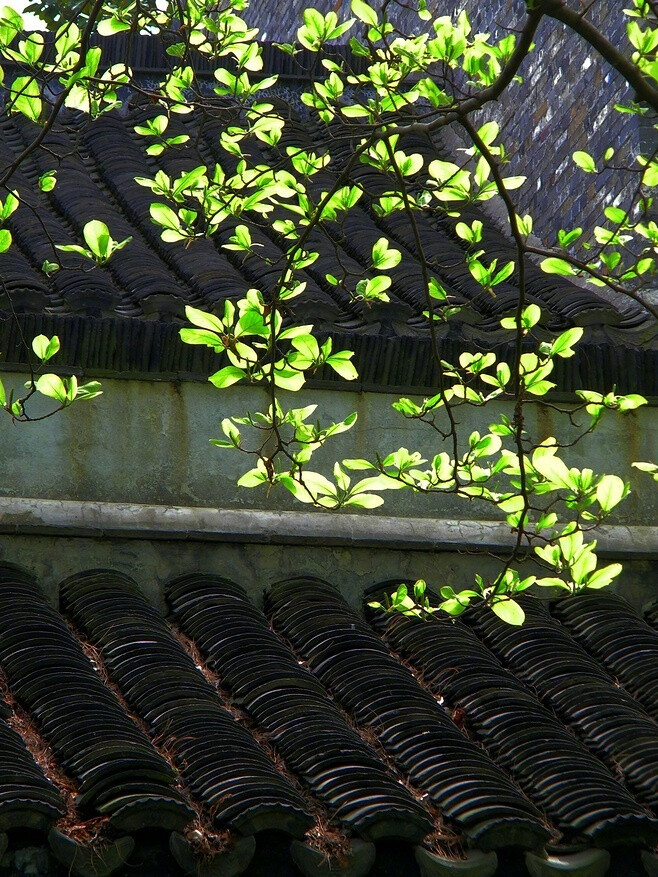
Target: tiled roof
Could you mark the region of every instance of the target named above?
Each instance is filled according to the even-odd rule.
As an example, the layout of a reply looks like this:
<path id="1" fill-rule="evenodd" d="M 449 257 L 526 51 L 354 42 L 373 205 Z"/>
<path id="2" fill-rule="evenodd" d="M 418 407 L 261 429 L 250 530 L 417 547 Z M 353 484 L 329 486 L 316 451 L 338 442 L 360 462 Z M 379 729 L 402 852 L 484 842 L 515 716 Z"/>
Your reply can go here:
<path id="1" fill-rule="evenodd" d="M 265 872 L 248 870 L 251 856 L 277 832 L 304 874 L 319 873 L 309 861 L 314 849 L 337 854 L 351 839 L 363 873 L 390 874 L 374 856 L 392 844 L 414 875 L 413 847 L 424 844 L 447 857 L 467 850 L 497 851 L 502 862 L 524 850 L 610 848 L 618 859 L 658 845 L 658 726 L 654 720 L 658 632 L 618 597 L 578 596 L 549 607 L 529 597 L 523 601 L 528 620 L 522 628 L 508 627 L 489 612 L 471 613 L 467 624 L 446 619 L 431 621 L 370 611 L 370 625 L 327 583 L 303 578 L 274 585 L 265 595 L 265 614 L 235 584 L 215 575 L 187 574 L 165 588 L 170 614 L 166 619 L 125 575 L 103 569 L 79 574 L 61 584 L 58 612 L 26 573 L 9 567 L 0 569 L 0 680 L 3 697 L 0 725 L 0 832 L 9 832 L 10 851 L 28 837 L 34 846 L 50 827 L 50 849 L 77 874 L 91 873 L 101 860 L 134 873 L 137 851 L 153 831 L 166 841 L 183 872 L 216 864 L 219 873 L 268 873 L 275 877 L 296 873 L 287 853 Z"/>
<path id="2" fill-rule="evenodd" d="M 27 202 L 7 221 L 16 245 L 0 257 L 0 271 L 5 291 L 0 297 L 0 308 L 9 311 L 9 296 L 19 321 L 4 320 L 0 330 L 0 353 L 5 364 L 26 361 L 20 333 L 57 332 L 63 342 L 59 363 L 108 373 L 158 373 L 205 376 L 217 366 L 215 354 L 203 348 L 187 348 L 176 338 L 185 303 L 214 311 L 255 285 L 266 294 L 273 288 L 278 268 L 223 249 L 238 222 L 246 222 L 263 256 L 280 265 L 287 243 L 268 225 L 248 216 L 222 223 L 216 236 L 186 246 L 163 242 L 148 213 L 154 195 L 133 178 L 152 177 L 161 168 L 174 178 L 199 164 L 219 162 L 230 172 L 236 160 L 218 146 L 221 123 L 210 120 L 200 126 L 195 116 L 172 117 L 167 134 L 192 133 L 190 144 L 157 157 L 145 157 L 143 139 L 133 133 L 133 125 L 158 112 L 155 107 L 129 109 L 127 104 L 121 111 L 107 114 L 88 125 L 72 114 L 62 120 L 11 179 Z M 308 243 L 321 257 L 305 270 L 306 292 L 295 301 L 295 314 L 353 350 L 365 385 L 434 387 L 438 375 L 431 355 L 422 272 L 414 234 L 402 212 L 382 219 L 373 213 L 370 201 L 391 186 L 375 169 L 360 163 L 350 175 L 367 192 L 342 225 L 327 223 L 330 240 L 314 233 Z M 620 391 L 658 392 L 654 332 L 645 312 L 632 302 L 612 302 L 563 278 L 545 274 L 533 262 L 527 265 L 527 301 L 539 304 L 545 313 L 536 337 L 577 324 L 587 329 L 579 355 L 559 364 L 558 381 L 565 390 L 586 386 L 608 390 L 614 382 Z M 428 264 L 461 312 L 437 330 L 444 358 L 455 358 L 463 349 L 498 345 L 503 356 L 511 353 L 509 334 L 500 329 L 500 318 L 513 312 L 518 294 L 512 279 L 496 287 L 496 296 L 487 295 L 471 276 L 452 219 L 421 216 L 417 227 Z M 390 303 L 369 304 L 354 300 L 349 289 L 329 284 L 324 275 L 336 272 L 337 259 L 346 271 L 366 276 L 373 243 L 384 234 L 403 252 L 403 260 L 391 273 Z M 90 270 L 76 254 L 59 254 L 64 268 L 46 278 L 39 266 L 55 257 L 52 244 L 79 242 L 84 224 L 94 217 L 107 223 L 115 240 L 132 236 L 132 242 L 105 267 Z M 326 131 L 293 114 L 276 152 L 255 141 L 247 145 L 254 160 L 272 164 L 291 145 L 319 148 L 326 140 Z M 0 164 L 8 165 L 35 136 L 35 128 L 21 116 L 0 122 Z M 351 154 L 354 142 L 341 136 L 332 146 L 333 165 L 312 179 L 313 195 L 328 189 Z M 514 246 L 487 220 L 484 242 L 488 256 L 504 260 L 514 259 Z M 428 162 L 442 153 L 440 145 L 422 137 L 408 137 L 403 146 L 422 154 Z M 58 166 L 57 186 L 48 194 L 38 191 L 37 176 Z M 468 222 L 482 215 L 470 206 L 462 215 Z"/>

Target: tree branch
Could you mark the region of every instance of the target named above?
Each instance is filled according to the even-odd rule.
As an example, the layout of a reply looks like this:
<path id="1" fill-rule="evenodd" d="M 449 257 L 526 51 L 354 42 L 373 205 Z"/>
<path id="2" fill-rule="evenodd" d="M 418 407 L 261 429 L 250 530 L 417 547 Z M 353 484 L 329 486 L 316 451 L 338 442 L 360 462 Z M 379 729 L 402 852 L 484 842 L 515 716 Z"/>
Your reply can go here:
<path id="1" fill-rule="evenodd" d="M 542 5 L 542 12 L 547 16 L 561 22 L 579 35 L 593 48 L 615 69 L 621 74 L 629 85 L 634 89 L 638 99 L 648 104 L 658 114 L 658 88 L 651 84 L 635 63 L 608 41 L 604 35 L 590 22 L 579 13 L 566 6 L 563 0 L 557 3 L 550 0 Z"/>
<path id="2" fill-rule="evenodd" d="M 0 178 L 0 188 L 6 186 L 10 178 L 30 154 L 38 148 L 53 126 L 61 110 L 70 91 L 75 84 L 75 80 L 61 92 L 54 104 L 50 115 L 37 136 L 5 170 Z M 81 37 L 80 50 L 80 57 L 76 63 L 67 73 L 71 77 L 85 66 L 88 43 L 97 18 L 103 7 L 105 0 L 96 0 L 89 14 L 89 18 Z"/>
<path id="3" fill-rule="evenodd" d="M 424 133 L 439 129 L 455 122 L 460 122 L 467 115 L 479 109 L 487 103 L 498 99 L 508 87 L 518 73 L 521 65 L 531 50 L 535 34 L 543 16 L 543 11 L 539 9 L 529 10 L 528 15 L 517 42 L 514 51 L 495 82 L 474 95 L 460 102 L 457 109 L 443 113 L 436 119 L 427 123 L 413 123 L 409 125 L 390 125 L 387 129 L 387 134 L 396 133 L 404 134 L 413 133 Z"/>

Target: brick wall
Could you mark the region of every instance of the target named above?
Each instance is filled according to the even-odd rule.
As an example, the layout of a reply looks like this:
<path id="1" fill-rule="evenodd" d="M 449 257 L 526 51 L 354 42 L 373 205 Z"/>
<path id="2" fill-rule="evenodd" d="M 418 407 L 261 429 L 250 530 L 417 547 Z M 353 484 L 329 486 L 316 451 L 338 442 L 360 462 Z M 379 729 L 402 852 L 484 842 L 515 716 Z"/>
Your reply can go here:
<path id="1" fill-rule="evenodd" d="M 619 150 L 614 163 L 628 162 L 639 150 L 640 136 L 637 116 L 615 112 L 614 102 L 628 101 L 633 96 L 620 76 L 590 50 L 582 40 L 559 23 L 545 18 L 537 34 L 535 52 L 526 59 L 521 71 L 523 83 L 513 85 L 497 105 L 488 105 L 481 117 L 497 119 L 501 127 L 502 138 L 513 155 L 511 166 L 515 173 L 527 174 L 529 180 L 517 196 L 522 210 L 533 214 L 536 234 L 550 242 L 559 228 L 580 225 L 588 229 L 601 222 L 602 206 L 609 201 L 611 187 L 622 194 L 618 202 L 622 207 L 632 194 L 634 175 L 606 171 L 598 176 L 584 174 L 571 161 L 574 150 L 587 150 L 602 166 L 604 153 L 609 145 Z M 503 35 L 504 29 L 523 19 L 524 3 L 519 0 L 468 0 L 458 5 L 453 1 L 453 8 L 467 7 L 474 30 Z M 628 47 L 622 4 L 616 0 L 594 0 L 588 17 L 619 49 Z"/>
<path id="2" fill-rule="evenodd" d="M 512 156 L 511 172 L 528 176 L 528 182 L 515 195 L 521 212 L 533 214 L 536 235 L 552 244 L 558 229 L 580 225 L 588 229 L 601 222 L 603 205 L 610 202 L 610 190 L 621 193 L 616 202 L 623 206 L 632 195 L 634 175 L 607 171 L 598 176 L 584 174 L 570 160 L 574 150 L 586 150 L 601 163 L 607 146 L 618 148 L 615 164 L 628 163 L 639 150 L 641 134 L 637 117 L 613 111 L 612 104 L 632 97 L 620 76 L 590 51 L 588 46 L 559 23 L 546 19 L 537 33 L 537 48 L 522 66 L 523 83 L 513 85 L 497 104 L 487 105 L 479 120 L 496 119 L 501 126 L 502 138 Z M 341 0 L 256 0 L 245 14 L 247 21 L 261 29 L 261 37 L 270 40 L 293 41 L 304 7 L 311 4 L 325 13 L 335 8 L 344 19 L 346 12 L 341 12 Z M 435 0 L 431 7 L 436 14 L 452 13 L 466 7 L 475 31 L 486 31 L 499 38 L 524 19 L 524 0 Z M 621 0 L 594 0 L 588 16 L 616 46 L 628 47 Z M 412 28 L 417 27 L 417 17 L 398 11 L 398 24 Z M 342 7 L 348 8 L 348 0 L 342 0 Z"/>

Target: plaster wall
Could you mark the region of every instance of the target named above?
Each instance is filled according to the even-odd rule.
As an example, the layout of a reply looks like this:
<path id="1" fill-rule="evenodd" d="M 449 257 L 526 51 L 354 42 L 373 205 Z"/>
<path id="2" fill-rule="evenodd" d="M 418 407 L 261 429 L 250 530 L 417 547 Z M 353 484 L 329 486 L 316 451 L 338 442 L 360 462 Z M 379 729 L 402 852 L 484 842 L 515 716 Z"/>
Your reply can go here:
<path id="1" fill-rule="evenodd" d="M 42 421 L 27 425 L 12 425 L 8 418 L 0 421 L 2 456 L 0 496 L 68 500 L 245 509 L 308 510 L 282 490 L 242 489 L 235 485 L 246 464 L 243 455 L 211 447 L 208 439 L 221 436 L 220 420 L 228 415 L 257 410 L 267 405 L 261 389 L 237 386 L 220 392 L 207 383 L 121 380 L 105 379 L 103 396 Z M 333 461 L 345 457 L 374 457 L 404 446 L 430 456 L 445 448 L 437 442 L 438 435 L 427 427 L 405 419 L 391 408 L 394 394 L 309 389 L 290 400 L 296 406 L 318 402 L 317 416 L 324 425 L 357 411 L 357 424 L 351 431 L 333 440 L 313 458 L 313 467 L 330 475 Z M 651 478 L 630 468 L 633 460 L 653 460 L 658 442 L 658 421 L 655 407 L 646 407 L 622 416 L 610 414 L 593 434 L 564 456 L 572 464 L 620 474 L 632 480 L 633 491 L 611 523 L 653 525 L 657 519 L 655 491 Z M 385 504 L 367 515 L 491 520 L 495 516 L 490 506 L 442 495 L 417 496 L 406 490 L 388 491 Z M 539 440 L 556 433 L 567 440 L 574 434 L 561 428 L 566 420 L 543 404 L 527 408 L 527 429 Z M 494 412 L 488 408 L 483 412 L 468 406 L 457 412 L 466 437 L 471 430 L 485 432 Z M 6 385 L 20 385 L 24 376 L 7 376 Z"/>

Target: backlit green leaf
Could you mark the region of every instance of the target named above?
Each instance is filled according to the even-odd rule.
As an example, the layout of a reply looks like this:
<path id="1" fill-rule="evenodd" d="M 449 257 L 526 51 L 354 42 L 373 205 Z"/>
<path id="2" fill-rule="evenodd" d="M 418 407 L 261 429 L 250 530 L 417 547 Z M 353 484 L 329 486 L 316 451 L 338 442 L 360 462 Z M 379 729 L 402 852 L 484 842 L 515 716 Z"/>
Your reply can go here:
<path id="1" fill-rule="evenodd" d="M 372 27 L 377 25 L 378 21 L 378 17 L 376 11 L 367 3 L 362 0 L 351 0 L 351 11 L 361 21 Z"/>
<path id="2" fill-rule="evenodd" d="M 518 626 L 522 625 L 525 619 L 525 614 L 521 606 L 515 601 L 509 598 L 503 597 L 499 597 L 494 600 L 491 607 L 492 611 L 500 618 L 507 623 L 511 625 Z"/>
<path id="3" fill-rule="evenodd" d="M 555 257 L 551 257 L 543 260 L 540 264 L 541 269 L 546 273 L 551 274 L 565 275 L 566 276 L 575 274 L 575 270 L 569 263 L 562 259 Z"/>
<path id="4" fill-rule="evenodd" d="M 626 487 L 623 480 L 619 476 L 613 475 L 606 475 L 601 478 L 596 490 L 596 497 L 603 511 L 608 512 L 618 504 L 623 498 L 626 491 Z"/>
<path id="5" fill-rule="evenodd" d="M 44 374 L 37 380 L 36 385 L 37 391 L 43 395 L 55 399 L 61 403 L 67 402 L 67 390 L 62 380 L 59 376 L 52 374 Z"/>
<path id="6" fill-rule="evenodd" d="M 209 377 L 208 380 L 215 386 L 221 389 L 231 386 L 246 376 L 246 372 L 242 369 L 235 366 L 226 366 Z"/>
<path id="7" fill-rule="evenodd" d="M 594 160 L 587 152 L 581 151 L 574 152 L 572 157 L 575 164 L 588 173 L 592 173 L 596 172 L 596 164 Z"/>

